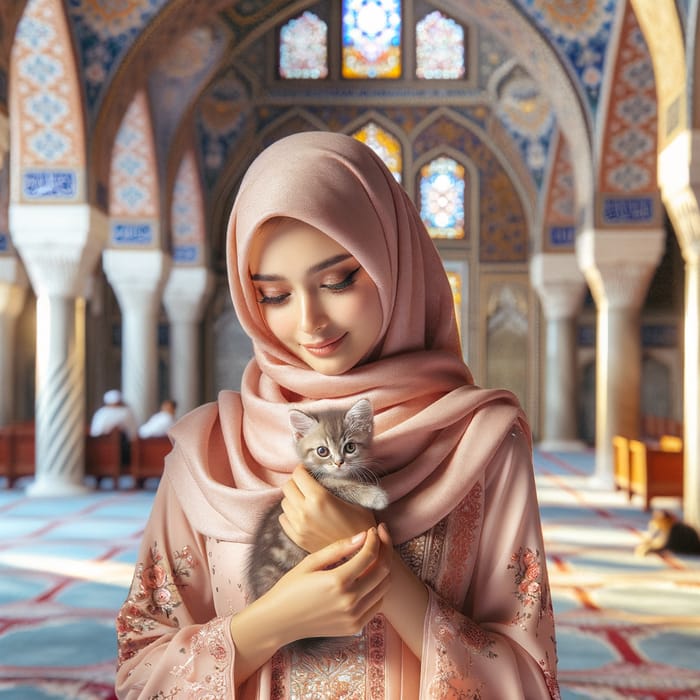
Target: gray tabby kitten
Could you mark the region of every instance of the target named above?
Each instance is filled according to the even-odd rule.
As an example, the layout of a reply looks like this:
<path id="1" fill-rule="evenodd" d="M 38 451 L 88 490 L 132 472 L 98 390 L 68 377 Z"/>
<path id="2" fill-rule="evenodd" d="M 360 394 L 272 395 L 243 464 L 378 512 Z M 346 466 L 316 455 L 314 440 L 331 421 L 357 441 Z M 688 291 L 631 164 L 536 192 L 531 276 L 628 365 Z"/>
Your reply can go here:
<path id="1" fill-rule="evenodd" d="M 368 399 L 360 399 L 348 410 L 329 410 L 313 414 L 294 409 L 290 410 L 289 417 L 299 458 L 308 471 L 334 495 L 348 502 L 358 504 L 371 509 L 384 509 L 389 502 L 385 491 L 375 483 L 379 480 L 371 469 L 370 451 L 373 431 L 373 409 Z M 299 563 L 308 554 L 288 538 L 277 520 L 282 513 L 281 504 L 276 504 L 264 515 L 255 533 L 247 567 L 248 589 L 255 600 L 265 593 L 288 571 Z M 350 638 L 311 638 L 297 641 L 293 646 L 305 652 L 330 652 L 346 645 Z"/>

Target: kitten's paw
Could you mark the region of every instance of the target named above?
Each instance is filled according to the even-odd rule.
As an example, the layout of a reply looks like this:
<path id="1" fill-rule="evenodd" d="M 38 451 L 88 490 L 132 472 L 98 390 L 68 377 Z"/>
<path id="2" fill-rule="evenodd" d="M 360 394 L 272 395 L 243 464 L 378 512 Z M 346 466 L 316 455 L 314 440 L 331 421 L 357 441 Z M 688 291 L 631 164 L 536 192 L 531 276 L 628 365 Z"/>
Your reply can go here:
<path id="1" fill-rule="evenodd" d="M 381 510 L 387 507 L 389 502 L 387 493 L 381 489 L 377 489 L 372 493 L 371 501 L 368 505 L 368 507 L 374 510 Z"/>

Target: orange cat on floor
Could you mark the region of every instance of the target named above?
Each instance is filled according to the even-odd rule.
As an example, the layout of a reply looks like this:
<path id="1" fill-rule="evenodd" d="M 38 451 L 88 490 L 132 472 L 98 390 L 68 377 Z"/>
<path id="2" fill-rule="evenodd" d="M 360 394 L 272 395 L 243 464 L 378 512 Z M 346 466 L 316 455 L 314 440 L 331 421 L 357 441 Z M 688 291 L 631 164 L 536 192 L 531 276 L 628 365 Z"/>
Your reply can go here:
<path id="1" fill-rule="evenodd" d="M 635 552 L 639 557 L 651 553 L 659 553 L 665 551 L 669 551 L 681 554 L 700 554 L 700 537 L 695 529 L 690 525 L 681 521 L 677 516 L 667 510 L 655 510 L 650 519 L 648 529 L 644 536 L 644 540 L 636 547 Z"/>

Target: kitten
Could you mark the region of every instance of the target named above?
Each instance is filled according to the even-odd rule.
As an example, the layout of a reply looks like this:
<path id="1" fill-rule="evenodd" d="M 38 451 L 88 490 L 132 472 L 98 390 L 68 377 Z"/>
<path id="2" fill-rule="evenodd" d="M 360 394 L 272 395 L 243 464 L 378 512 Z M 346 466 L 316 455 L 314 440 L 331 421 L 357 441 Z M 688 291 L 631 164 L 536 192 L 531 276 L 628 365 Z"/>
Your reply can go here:
<path id="1" fill-rule="evenodd" d="M 651 553 L 659 553 L 667 550 L 681 554 L 700 554 L 700 537 L 693 527 L 683 522 L 673 514 L 667 511 L 657 511 L 653 512 L 649 522 L 649 526 L 644 541 L 636 547 L 635 552 L 639 557 Z"/>
<path id="2" fill-rule="evenodd" d="M 370 509 L 384 509 L 388 503 L 387 493 L 377 484 L 378 479 L 371 468 L 370 452 L 373 429 L 373 409 L 368 399 L 360 399 L 348 411 L 329 410 L 313 414 L 294 409 L 290 411 L 289 418 L 299 459 L 310 473 L 334 495 L 350 503 L 356 503 Z M 255 600 L 267 591 L 288 571 L 300 562 L 308 553 L 287 538 L 278 520 L 283 511 L 278 503 L 264 515 L 256 530 L 247 566 L 248 588 Z M 316 638 L 300 640 L 294 646 L 306 652 L 323 652 L 334 651 L 348 643 L 349 638 Z"/>

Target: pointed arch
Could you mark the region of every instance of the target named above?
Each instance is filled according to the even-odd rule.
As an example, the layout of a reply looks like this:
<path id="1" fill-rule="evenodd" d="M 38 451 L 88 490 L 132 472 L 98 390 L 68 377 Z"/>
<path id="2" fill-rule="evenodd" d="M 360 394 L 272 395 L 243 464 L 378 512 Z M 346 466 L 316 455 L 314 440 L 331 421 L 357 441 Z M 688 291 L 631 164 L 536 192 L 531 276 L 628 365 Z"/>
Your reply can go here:
<path id="1" fill-rule="evenodd" d="M 596 212 L 597 224 L 603 227 L 618 224 L 640 226 L 660 226 L 662 215 L 657 180 L 657 153 L 658 115 L 656 98 L 657 90 L 652 62 L 646 42 L 631 4 L 624 3 L 618 27 L 616 53 L 612 70 L 608 71 L 606 90 L 608 101 L 605 106 L 604 131 L 601 136 L 596 190 L 603 195 Z"/>
<path id="2" fill-rule="evenodd" d="M 190 148 L 185 154 L 178 169 L 174 185 L 170 214 L 172 234 L 172 252 L 173 260 L 176 265 L 206 265 L 205 244 L 205 236 L 206 226 L 202 183 L 194 150 Z"/>
<path id="3" fill-rule="evenodd" d="M 149 103 L 145 91 L 141 90 L 136 94 L 121 123 L 112 152 L 109 187 L 109 214 L 112 221 L 111 242 L 113 246 L 131 245 L 157 247 L 160 242 L 160 215 L 158 174 Z"/>
<path id="4" fill-rule="evenodd" d="M 560 251 L 574 251 L 576 221 L 573 164 L 569 147 L 561 133 L 557 132 L 554 137 L 550 160 L 550 167 L 543 192 L 542 225 L 535 230 L 541 230 L 541 239 L 534 252 L 541 250 L 549 252 Z"/>
<path id="5" fill-rule="evenodd" d="M 659 127 L 659 150 L 663 150 L 677 134 L 687 128 L 688 123 L 687 110 L 687 76 L 684 38 L 676 4 L 673 0 L 657 0 L 650 2 L 643 0 L 629 0 L 649 49 L 654 68 L 657 94 Z"/>
<path id="6" fill-rule="evenodd" d="M 11 122 L 16 126 L 11 133 L 11 197 L 14 202 L 54 201 L 79 202 L 86 199 L 86 141 L 81 88 L 68 23 L 61 0 L 30 0 L 18 25 L 11 56 L 11 83 L 10 106 Z"/>
<path id="7" fill-rule="evenodd" d="M 528 253 L 529 219 L 524 199 L 504 168 L 499 155 L 486 141 L 481 132 L 473 125 L 456 121 L 448 112 L 442 112 L 434 119 L 425 122 L 417 133 L 414 142 L 414 157 L 418 160 L 424 152 L 433 149 L 438 144 L 447 144 L 456 151 L 462 153 L 478 167 L 480 196 L 478 217 L 479 223 L 479 258 L 481 262 L 526 262 Z"/>

